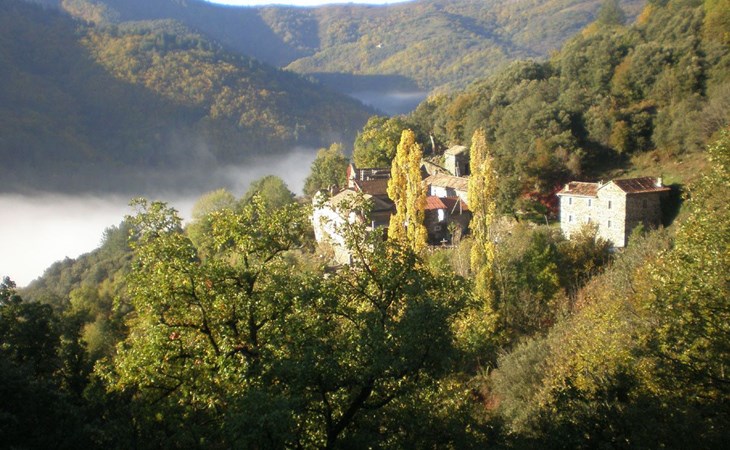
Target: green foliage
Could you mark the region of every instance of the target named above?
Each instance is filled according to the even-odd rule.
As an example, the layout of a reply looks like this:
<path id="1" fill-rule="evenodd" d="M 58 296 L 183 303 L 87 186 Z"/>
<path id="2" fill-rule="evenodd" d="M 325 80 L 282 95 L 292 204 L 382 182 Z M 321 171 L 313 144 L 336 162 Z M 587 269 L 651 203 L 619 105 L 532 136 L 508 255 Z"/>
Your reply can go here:
<path id="1" fill-rule="evenodd" d="M 614 177 L 612 169 L 626 168 L 631 156 L 656 149 L 662 157 L 701 152 L 705 142 L 728 123 L 728 110 L 725 106 L 729 49 L 704 35 L 706 9 L 698 2 L 671 2 L 666 5 L 650 5 L 638 22 L 629 27 L 593 26 L 573 38 L 547 62 L 518 62 L 450 97 L 428 100 L 412 117 L 431 129 L 438 142 L 467 143 L 476 129 L 483 128 L 495 159 L 494 165 L 498 174 L 498 210 L 512 212 L 520 197 L 547 196 L 568 179 Z"/>
<path id="2" fill-rule="evenodd" d="M 310 53 L 290 63 L 288 68 L 305 73 L 338 72 L 362 75 L 397 74 L 400 78 L 394 81 L 392 89 L 404 89 L 397 84 L 407 81 L 422 88 L 463 88 L 474 80 L 493 73 L 515 59 L 546 56 L 570 36 L 592 20 L 601 3 L 597 1 L 558 0 L 535 3 L 528 1 L 505 2 L 452 1 L 441 0 L 433 2 L 398 5 L 380 9 L 358 8 L 315 10 L 312 15 L 320 24 L 320 45 L 312 49 Z M 636 13 L 642 2 L 621 2 Z"/>
<path id="3" fill-rule="evenodd" d="M 268 208 L 275 209 L 280 209 L 294 202 L 294 194 L 288 188 L 285 182 L 279 177 L 272 175 L 267 175 L 251 183 L 248 189 L 240 201 L 244 204 L 252 203 L 257 196 Z"/>
<path id="4" fill-rule="evenodd" d="M 368 121 L 361 132 L 359 132 L 354 144 L 353 158 L 354 162 L 357 167 L 390 167 L 396 155 L 396 150 L 401 138 L 402 131 L 407 128 L 403 120 L 397 117 L 390 118 L 378 116 L 372 116 Z"/>
<path id="5" fill-rule="evenodd" d="M 365 445 L 402 448 L 426 422 L 435 428 L 422 442 L 450 444 L 470 437 L 454 433 L 467 416 L 464 393 L 456 386 L 437 382 L 452 371 L 453 338 L 449 323 L 464 305 L 464 285 L 459 279 L 448 276 L 433 277 L 413 252 L 372 239 L 353 244 L 364 250 L 354 270 L 342 270 L 328 277 L 293 268 L 284 254 L 301 245 L 307 221 L 305 210 L 293 203 L 271 212 L 257 196 L 239 212 L 224 210 L 212 214 L 212 231 L 220 253 L 205 259 L 198 258 L 195 246 L 185 235 L 175 211 L 160 203 L 136 202 L 140 212 L 131 220 L 135 227 L 135 269 L 128 281 L 136 313 L 130 317 L 130 332 L 104 376 L 113 391 L 135 390 L 140 410 L 136 417 L 145 428 L 159 421 L 175 433 L 157 431 L 148 444 L 193 445 L 196 433 L 206 433 L 206 446 L 263 446 L 348 447 Z"/>
<path id="6" fill-rule="evenodd" d="M 226 209 L 234 209 L 237 205 L 237 201 L 234 195 L 225 189 L 220 189 L 206 193 L 201 196 L 193 206 L 191 214 L 192 219 L 186 230 L 188 235 L 193 243 L 202 251 L 204 249 L 211 250 L 214 246 L 212 240 L 212 232 L 211 215 L 216 212 Z"/>
<path id="7" fill-rule="evenodd" d="M 730 212 L 727 203 L 730 156 L 730 132 L 723 130 L 718 140 L 708 148 L 713 168 L 691 189 L 690 216 L 679 226 L 672 246 L 667 240 L 666 232 L 658 231 L 632 238 L 632 243 L 603 273 L 590 280 L 578 293 L 575 313 L 561 321 L 545 335 L 517 348 L 499 361 L 500 367 L 491 377 L 491 392 L 499 406 L 495 413 L 504 420 L 516 443 L 556 447 L 615 446 L 683 448 L 719 448 L 726 442 L 730 415 L 727 408 L 728 392 L 725 371 L 728 361 L 728 260 Z"/>
<path id="8" fill-rule="evenodd" d="M 626 16 L 619 3 L 618 0 L 604 0 L 601 5 L 596 18 L 597 23 L 603 26 L 612 26 L 623 25 L 626 20 Z"/>
<path id="9" fill-rule="evenodd" d="M 520 0 L 511 2 L 463 0 L 441 0 L 375 7 L 368 5 L 337 5 L 320 8 L 268 7 L 258 8 L 228 8 L 203 2 L 180 2 L 164 0 L 63 0 L 62 5 L 65 10 L 86 20 L 103 23 L 125 21 L 173 19 L 201 32 L 227 47 L 272 65 L 318 76 L 326 83 L 334 78 L 333 86 L 342 92 L 369 90 L 394 90 L 431 89 L 443 86 L 460 88 L 516 59 L 546 56 L 574 33 L 593 20 L 601 5 L 600 0 L 552 0 L 544 1 Z M 644 2 L 637 0 L 622 0 L 621 4 L 632 18 L 638 13 Z"/>
<path id="10" fill-rule="evenodd" d="M 693 189 L 689 203 L 691 215 L 678 231 L 674 247 L 663 255 L 649 268 L 647 282 L 637 295 L 638 304 L 651 324 L 646 331 L 645 342 L 651 377 L 649 381 L 658 394 L 678 401 L 692 399 L 689 406 L 701 414 L 698 433 L 706 433 L 703 437 L 710 442 L 720 442 L 727 437 L 726 427 L 730 416 L 725 403 L 730 396 L 725 369 L 730 360 L 730 344 L 727 339 L 730 316 L 730 281 L 728 277 L 730 266 L 730 209 L 724 200 L 730 192 L 730 131 L 724 130 L 717 141 L 708 147 L 712 168 Z"/>
<path id="11" fill-rule="evenodd" d="M 14 283 L 5 276 L 0 287 L 0 389 L 3 400 L 0 406 L 0 431 L 3 437 L 3 445 L 13 448 L 72 448 L 91 445 L 88 430 L 84 429 L 83 411 L 79 404 L 80 394 L 85 384 L 89 368 L 84 358 L 83 346 L 79 344 L 77 330 L 65 325 L 49 305 L 24 301 L 16 292 Z"/>
<path id="12" fill-rule="evenodd" d="M 312 164 L 309 176 L 305 179 L 303 191 L 306 196 L 314 196 L 318 191 L 325 190 L 332 188 L 344 188 L 346 185 L 346 174 L 348 163 L 348 159 L 344 156 L 342 144 L 334 143 L 328 148 L 323 148 L 319 150 L 315 159 Z"/>

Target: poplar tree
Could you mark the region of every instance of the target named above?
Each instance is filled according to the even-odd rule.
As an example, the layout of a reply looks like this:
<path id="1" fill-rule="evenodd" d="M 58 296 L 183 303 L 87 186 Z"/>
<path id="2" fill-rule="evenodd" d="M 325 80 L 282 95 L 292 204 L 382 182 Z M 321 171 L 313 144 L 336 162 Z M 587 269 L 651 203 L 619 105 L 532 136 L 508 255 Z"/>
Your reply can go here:
<path id="1" fill-rule="evenodd" d="M 495 200 L 496 188 L 496 180 L 484 130 L 480 128 L 475 131 L 473 135 L 470 153 L 470 163 L 471 173 L 468 184 L 468 204 L 473 216 L 470 225 L 474 241 L 471 251 L 471 267 L 475 275 L 475 292 L 478 297 L 491 300 L 494 296 L 491 288 L 493 277 L 493 266 L 495 250 L 491 229 L 495 218 L 496 204 Z"/>
<path id="2" fill-rule="evenodd" d="M 388 183 L 388 195 L 395 205 L 397 211 L 391 217 L 388 235 L 389 239 L 406 243 L 417 253 L 425 247 L 427 233 L 423 223 L 425 218 L 425 190 L 422 184 L 420 166 L 422 155 L 422 148 L 415 140 L 415 133 L 411 130 L 403 130 L 391 168 L 391 178 Z"/>

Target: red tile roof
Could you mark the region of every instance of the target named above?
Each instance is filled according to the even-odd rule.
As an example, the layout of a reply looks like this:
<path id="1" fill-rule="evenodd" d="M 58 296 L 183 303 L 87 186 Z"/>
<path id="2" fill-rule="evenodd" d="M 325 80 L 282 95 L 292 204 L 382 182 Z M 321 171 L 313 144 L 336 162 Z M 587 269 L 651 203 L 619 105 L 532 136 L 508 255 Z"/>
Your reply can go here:
<path id="1" fill-rule="evenodd" d="M 670 188 L 662 185 L 661 180 L 653 177 L 640 177 L 638 178 L 613 180 L 606 184 L 598 183 L 576 182 L 574 181 L 567 184 L 557 195 L 565 195 L 597 197 L 597 191 L 612 183 L 624 192 L 628 194 L 632 194 L 669 191 Z"/>
<path id="2" fill-rule="evenodd" d="M 574 181 L 567 184 L 562 190 L 557 193 L 557 195 L 564 195 L 587 196 L 594 197 L 597 195 L 597 191 L 600 186 L 599 183 L 576 182 Z"/>
<path id="3" fill-rule="evenodd" d="M 447 209 L 447 207 L 444 203 L 441 198 L 434 196 L 427 196 L 426 199 L 426 204 L 425 209 L 428 210 Z"/>
<path id="4" fill-rule="evenodd" d="M 662 185 L 660 178 L 659 180 L 653 177 L 640 177 L 642 178 L 625 179 L 613 180 L 613 183 L 623 191 L 629 194 L 669 191 L 670 188 Z"/>
<path id="5" fill-rule="evenodd" d="M 458 212 L 464 212 L 469 211 L 468 205 L 459 197 L 445 197 L 440 199 L 452 215 Z"/>

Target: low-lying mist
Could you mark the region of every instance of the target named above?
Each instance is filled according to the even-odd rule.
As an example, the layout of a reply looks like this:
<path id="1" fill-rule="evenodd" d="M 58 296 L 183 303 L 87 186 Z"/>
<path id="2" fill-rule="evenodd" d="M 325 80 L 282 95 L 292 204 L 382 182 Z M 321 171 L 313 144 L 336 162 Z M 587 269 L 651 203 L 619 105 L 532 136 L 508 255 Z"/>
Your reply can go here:
<path id="1" fill-rule="evenodd" d="M 406 114 L 414 110 L 428 95 L 428 91 L 387 91 L 387 92 L 371 90 L 372 91 L 360 91 L 349 93 L 350 96 L 360 101 L 364 104 L 370 106 L 390 115 L 395 115 Z"/>
<path id="2" fill-rule="evenodd" d="M 142 196 L 154 200 L 164 201 L 178 210 L 183 218 L 188 219 L 194 203 L 203 194 L 211 189 L 225 187 L 237 196 L 244 194 L 252 181 L 271 174 L 281 177 L 295 194 L 301 194 L 303 184 L 316 153 L 314 148 L 295 148 L 289 154 L 255 158 L 240 166 L 226 166 L 207 171 L 204 190 L 198 183 L 189 186 L 184 181 L 170 189 L 156 190 L 142 186 L 137 189 L 127 189 L 124 194 L 107 193 L 103 194 L 89 193 L 69 195 L 46 192 L 31 194 L 0 194 L 0 210 L 2 214 L 0 222 L 0 234 L 4 242 L 0 254 L 0 277 L 8 276 L 20 286 L 24 286 L 41 275 L 52 263 L 67 258 L 75 258 L 98 247 L 101 242 L 105 228 L 119 224 L 132 211 L 128 204 L 132 197 Z"/>

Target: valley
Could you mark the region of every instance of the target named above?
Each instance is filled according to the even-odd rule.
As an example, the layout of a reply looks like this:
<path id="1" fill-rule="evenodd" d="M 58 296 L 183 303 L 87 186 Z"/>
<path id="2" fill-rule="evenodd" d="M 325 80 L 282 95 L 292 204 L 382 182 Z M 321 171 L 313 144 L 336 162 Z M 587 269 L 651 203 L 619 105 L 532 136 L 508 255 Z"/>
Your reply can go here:
<path id="1" fill-rule="evenodd" d="M 105 449 L 257 448 L 346 449 L 723 448 L 730 439 L 730 10 L 730 0 L 417 0 L 399 5 L 233 8 L 196 0 L 4 0 L 0 2 L 0 231 L 0 444 L 12 448 Z"/>

